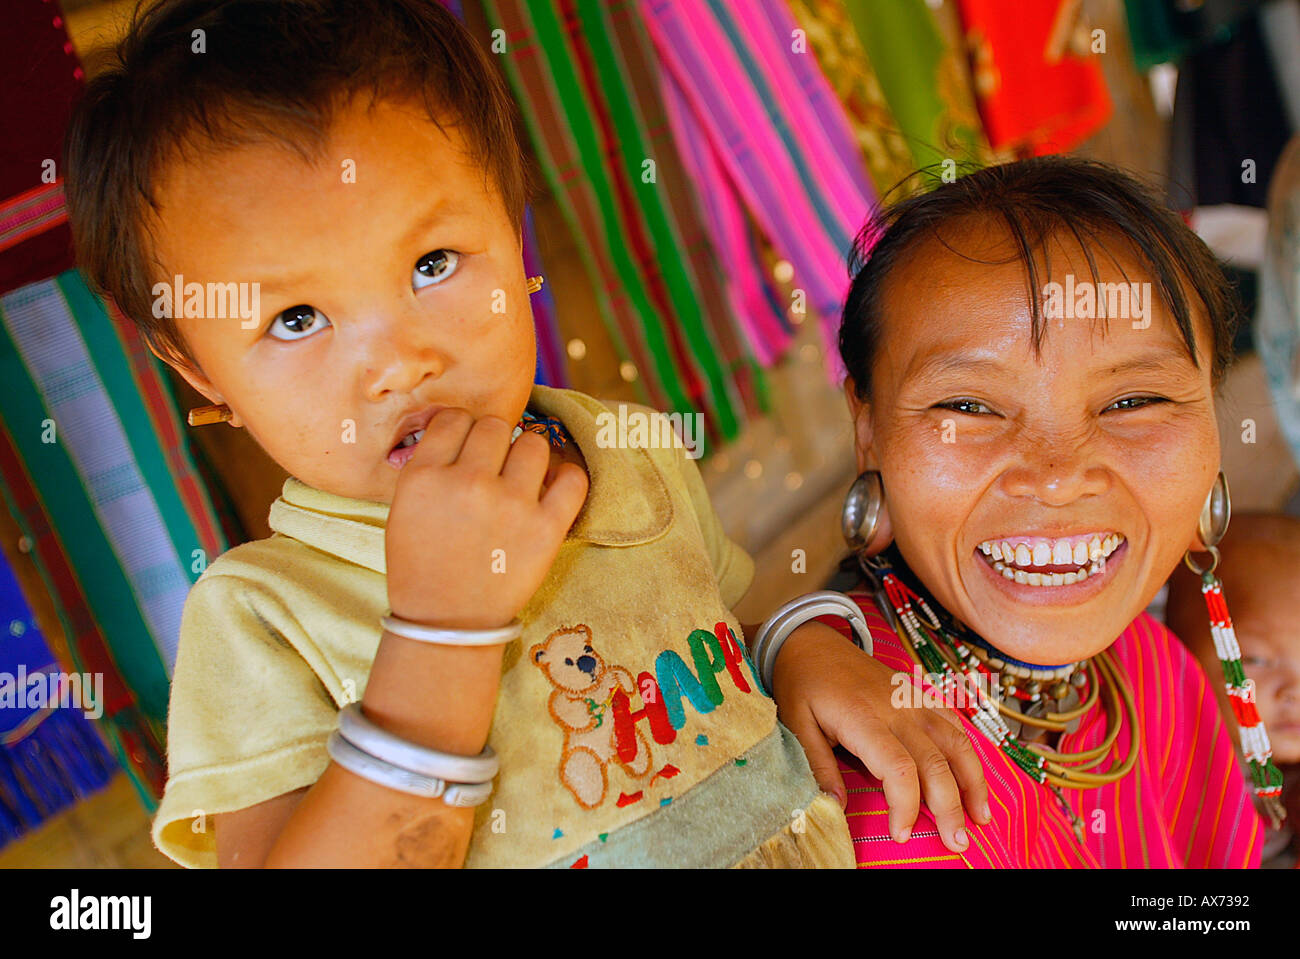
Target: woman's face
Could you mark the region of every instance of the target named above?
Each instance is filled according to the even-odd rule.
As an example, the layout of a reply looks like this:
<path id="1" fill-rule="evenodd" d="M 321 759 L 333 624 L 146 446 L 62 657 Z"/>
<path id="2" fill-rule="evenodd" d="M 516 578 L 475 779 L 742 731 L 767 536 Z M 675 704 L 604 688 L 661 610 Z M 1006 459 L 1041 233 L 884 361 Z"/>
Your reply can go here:
<path id="1" fill-rule="evenodd" d="M 1149 602 L 1194 539 L 1198 516 L 1219 467 L 1219 452 L 1208 357 L 1212 356 L 1208 321 L 1196 313 L 1199 370 L 1192 362 L 1173 320 L 1156 296 L 1124 305 L 1111 294 L 1109 320 L 1088 318 L 1084 288 L 1094 283 L 1084 252 L 1073 240 L 1050 245 L 1050 273 L 1041 270 L 1040 283 L 1056 282 L 1072 304 L 1045 322 L 1041 350 L 1034 354 L 1024 269 L 1004 236 L 972 230 L 943 237 L 952 248 L 928 239 L 891 273 L 883 293 L 883 326 L 873 366 L 870 403 L 860 404 L 846 382 L 857 434 L 859 469 L 880 469 L 894 538 L 911 568 L 943 606 L 1007 654 L 1028 662 L 1056 665 L 1088 657 L 1109 646 Z M 1141 295 L 1150 277 L 1120 241 L 1111 241 L 1112 254 L 1094 248 L 1099 284 L 1137 284 Z"/>

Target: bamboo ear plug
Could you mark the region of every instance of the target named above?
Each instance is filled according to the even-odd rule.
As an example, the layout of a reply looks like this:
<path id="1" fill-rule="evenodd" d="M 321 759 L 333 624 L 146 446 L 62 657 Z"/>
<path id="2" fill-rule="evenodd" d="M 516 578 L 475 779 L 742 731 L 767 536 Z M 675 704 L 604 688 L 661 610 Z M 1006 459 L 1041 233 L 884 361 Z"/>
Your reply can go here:
<path id="1" fill-rule="evenodd" d="M 187 417 L 188 425 L 192 427 L 207 425 L 228 421 L 232 418 L 232 414 L 228 406 L 222 404 L 218 405 L 210 405 L 194 408 L 189 411 Z"/>

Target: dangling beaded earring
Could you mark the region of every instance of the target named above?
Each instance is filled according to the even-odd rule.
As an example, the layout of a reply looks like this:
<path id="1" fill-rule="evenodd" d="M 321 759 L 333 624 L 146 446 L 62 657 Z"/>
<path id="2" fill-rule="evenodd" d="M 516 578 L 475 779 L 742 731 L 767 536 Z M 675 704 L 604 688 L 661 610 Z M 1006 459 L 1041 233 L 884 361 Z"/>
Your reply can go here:
<path id="1" fill-rule="evenodd" d="M 1188 549 L 1183 561 L 1191 571 L 1200 577 L 1216 653 L 1222 664 L 1230 706 L 1238 724 L 1242 751 L 1251 771 L 1254 789 L 1276 830 L 1287 815 L 1280 798 L 1283 782 L 1282 774 L 1272 759 L 1271 745 L 1255 702 L 1255 683 L 1245 676 L 1239 647 L 1223 594 L 1222 585 L 1215 573 L 1220 557 L 1217 544 L 1226 532 L 1230 518 L 1230 498 L 1226 477 L 1220 472 L 1202 510 L 1198 526 L 1200 543 L 1212 559 L 1207 567 L 1198 566 Z"/>

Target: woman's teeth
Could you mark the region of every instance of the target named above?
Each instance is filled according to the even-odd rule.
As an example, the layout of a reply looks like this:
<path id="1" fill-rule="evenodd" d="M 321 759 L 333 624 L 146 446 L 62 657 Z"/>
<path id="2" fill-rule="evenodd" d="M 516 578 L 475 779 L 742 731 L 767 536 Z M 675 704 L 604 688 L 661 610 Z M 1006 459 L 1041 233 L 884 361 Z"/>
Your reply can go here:
<path id="1" fill-rule="evenodd" d="M 1016 540 L 991 540 L 980 543 L 978 548 L 990 561 L 993 568 L 1007 579 L 1029 586 L 1058 586 L 1075 584 L 1104 571 L 1107 559 L 1125 540 L 1121 534 L 1109 533 L 1054 539 L 1036 537 Z M 1074 566 L 1073 570 L 1044 569 L 1061 566 Z"/>
<path id="2" fill-rule="evenodd" d="M 399 449 L 408 447 L 417 444 L 424 435 L 425 430 L 421 429 L 409 434 L 400 441 L 397 447 Z"/>

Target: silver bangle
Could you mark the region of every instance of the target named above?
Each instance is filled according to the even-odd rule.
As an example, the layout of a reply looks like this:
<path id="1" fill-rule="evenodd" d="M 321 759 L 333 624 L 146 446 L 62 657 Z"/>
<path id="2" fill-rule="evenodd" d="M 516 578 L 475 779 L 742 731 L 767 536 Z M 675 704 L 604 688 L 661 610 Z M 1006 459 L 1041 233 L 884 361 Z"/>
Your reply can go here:
<path id="1" fill-rule="evenodd" d="M 440 798 L 447 806 L 470 807 L 480 805 L 488 799 L 492 791 L 492 783 L 472 784 L 451 784 L 442 779 L 420 775 L 390 764 L 367 753 L 348 742 L 336 729 L 327 740 L 327 751 L 333 761 L 353 773 L 377 785 L 425 798 Z"/>
<path id="2" fill-rule="evenodd" d="M 829 615 L 840 616 L 847 620 L 852 628 L 855 644 L 870 656 L 873 650 L 872 637 L 860 607 L 845 594 L 828 589 L 800 596 L 781 607 L 768 618 L 759 629 L 753 645 L 752 655 L 765 689 L 771 693 L 775 662 L 786 639 L 799 627 L 818 616 Z"/>
<path id="3" fill-rule="evenodd" d="M 408 639 L 433 644 L 472 647 L 492 646 L 505 644 L 519 637 L 522 632 L 522 623 L 516 618 L 505 626 L 491 629 L 462 629 L 438 627 L 410 622 L 388 614 L 381 617 L 380 621 L 383 628 L 390 633 Z"/>
<path id="4" fill-rule="evenodd" d="M 339 712 L 339 732 L 350 744 L 378 759 L 407 771 L 457 784 L 479 784 L 489 782 L 497 775 L 500 766 L 498 757 L 488 745 L 479 756 L 468 756 L 446 753 L 411 742 L 377 725 L 366 717 L 359 702 L 352 702 Z"/>

